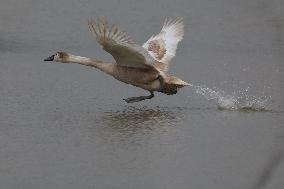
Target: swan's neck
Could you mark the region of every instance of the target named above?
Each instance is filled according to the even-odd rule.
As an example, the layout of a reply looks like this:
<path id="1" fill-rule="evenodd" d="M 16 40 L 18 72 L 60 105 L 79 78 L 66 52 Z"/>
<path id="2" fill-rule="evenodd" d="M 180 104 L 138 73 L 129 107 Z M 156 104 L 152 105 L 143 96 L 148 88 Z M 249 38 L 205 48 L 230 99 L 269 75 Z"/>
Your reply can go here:
<path id="1" fill-rule="evenodd" d="M 94 67 L 100 70 L 109 74 L 112 74 L 113 70 L 113 64 L 111 63 L 106 63 L 102 61 L 85 57 L 73 55 L 72 54 L 68 54 L 68 56 L 66 60 L 66 62 L 73 63 L 75 63 L 87 66 Z"/>

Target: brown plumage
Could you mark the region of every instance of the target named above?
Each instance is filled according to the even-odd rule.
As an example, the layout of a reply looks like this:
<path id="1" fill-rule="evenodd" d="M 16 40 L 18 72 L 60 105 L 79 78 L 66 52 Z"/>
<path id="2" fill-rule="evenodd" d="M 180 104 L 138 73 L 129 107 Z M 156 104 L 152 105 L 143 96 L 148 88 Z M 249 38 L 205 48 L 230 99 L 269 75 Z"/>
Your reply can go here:
<path id="1" fill-rule="evenodd" d="M 125 32 L 123 32 L 113 25 L 109 26 L 106 21 L 101 20 L 95 21 L 89 21 L 88 24 L 91 32 L 103 49 L 112 55 L 116 63 L 108 63 L 93 59 L 77 56 L 63 52 L 59 52 L 44 60 L 47 61 L 53 61 L 64 63 L 76 63 L 97 68 L 104 72 L 125 83 L 133 85 L 149 91 L 152 94 L 148 96 L 133 97 L 124 100 L 129 103 L 149 99 L 154 97 L 154 91 L 161 92 L 169 95 L 176 94 L 179 88 L 189 85 L 189 84 L 174 76 L 167 75 L 168 65 L 169 61 L 174 57 L 178 42 L 183 38 L 183 24 L 181 19 L 177 19 L 175 20 L 166 20 L 161 32 L 157 35 L 151 38 L 142 46 L 137 45 Z"/>

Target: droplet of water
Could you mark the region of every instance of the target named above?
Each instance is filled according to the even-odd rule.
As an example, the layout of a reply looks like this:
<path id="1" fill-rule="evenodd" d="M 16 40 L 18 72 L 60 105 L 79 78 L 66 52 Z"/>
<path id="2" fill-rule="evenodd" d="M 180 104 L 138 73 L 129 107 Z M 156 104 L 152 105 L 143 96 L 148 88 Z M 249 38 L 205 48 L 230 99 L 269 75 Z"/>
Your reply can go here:
<path id="1" fill-rule="evenodd" d="M 271 98 L 266 96 L 261 97 L 251 96 L 248 95 L 249 87 L 247 88 L 243 91 L 239 91 L 235 92 L 231 95 L 226 94 L 222 91 L 217 89 L 211 89 L 205 86 L 201 86 L 193 85 L 192 86 L 196 93 L 197 93 L 203 96 L 208 100 L 214 100 L 216 104 L 220 110 L 231 110 L 252 111 L 269 111 L 268 107 L 268 103 Z"/>

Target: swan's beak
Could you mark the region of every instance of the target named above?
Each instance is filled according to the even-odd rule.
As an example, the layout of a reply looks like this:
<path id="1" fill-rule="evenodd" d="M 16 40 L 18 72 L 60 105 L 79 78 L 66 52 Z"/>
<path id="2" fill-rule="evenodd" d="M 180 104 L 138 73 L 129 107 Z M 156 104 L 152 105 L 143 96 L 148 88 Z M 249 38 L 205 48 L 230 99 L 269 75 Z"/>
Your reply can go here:
<path id="1" fill-rule="evenodd" d="M 43 60 L 45 61 L 53 61 L 54 59 L 54 55 L 53 55 L 49 57 L 45 59 Z"/>

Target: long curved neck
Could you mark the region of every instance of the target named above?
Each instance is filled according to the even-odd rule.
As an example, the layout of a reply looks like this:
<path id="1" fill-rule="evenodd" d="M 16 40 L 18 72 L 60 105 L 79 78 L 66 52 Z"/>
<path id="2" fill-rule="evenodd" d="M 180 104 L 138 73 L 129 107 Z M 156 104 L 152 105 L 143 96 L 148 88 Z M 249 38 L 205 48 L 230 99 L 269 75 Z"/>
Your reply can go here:
<path id="1" fill-rule="evenodd" d="M 113 65 L 112 63 L 108 63 L 98 60 L 85 57 L 73 55 L 72 54 L 68 54 L 68 57 L 66 58 L 66 62 L 73 63 L 75 63 L 87 66 L 94 67 L 106 73 L 111 74 L 113 73 Z"/>

